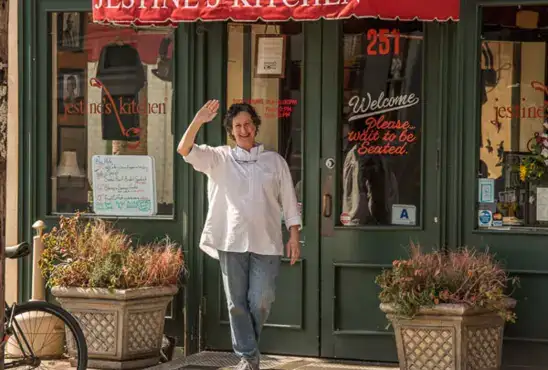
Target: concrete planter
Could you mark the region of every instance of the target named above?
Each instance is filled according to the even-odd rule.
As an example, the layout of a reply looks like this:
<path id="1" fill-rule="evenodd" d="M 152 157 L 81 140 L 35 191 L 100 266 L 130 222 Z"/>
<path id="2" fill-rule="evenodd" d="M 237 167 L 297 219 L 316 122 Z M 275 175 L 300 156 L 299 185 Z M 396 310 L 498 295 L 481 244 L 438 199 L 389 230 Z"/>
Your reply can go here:
<path id="1" fill-rule="evenodd" d="M 505 321 L 496 313 L 481 309 L 473 308 L 463 304 L 442 304 L 429 308 L 422 308 L 413 319 L 405 319 L 395 316 L 394 305 L 381 303 L 380 307 L 394 327 L 400 370 L 428 370 L 432 369 L 441 370 L 499 370 L 501 365 L 503 332 Z M 508 300 L 509 307 L 515 307 L 515 300 Z"/>
<path id="2" fill-rule="evenodd" d="M 106 289 L 94 288 L 70 288 L 54 287 L 51 291 L 52 295 L 56 297 L 60 304 L 78 320 L 86 338 L 88 349 L 88 368 L 105 369 L 136 369 L 158 364 L 164 328 L 164 319 L 167 307 L 178 290 L 177 286 L 169 286 L 110 291 Z M 69 353 L 74 354 L 72 344 L 68 342 Z"/>

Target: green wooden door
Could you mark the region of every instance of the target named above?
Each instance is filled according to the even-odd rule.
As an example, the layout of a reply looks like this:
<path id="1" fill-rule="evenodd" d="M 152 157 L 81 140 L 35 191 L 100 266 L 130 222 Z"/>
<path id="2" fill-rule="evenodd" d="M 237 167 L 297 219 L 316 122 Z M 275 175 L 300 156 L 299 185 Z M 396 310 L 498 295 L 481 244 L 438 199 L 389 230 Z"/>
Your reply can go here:
<path id="1" fill-rule="evenodd" d="M 299 194 L 302 204 L 304 222 L 302 260 L 293 268 L 284 262 L 272 314 L 267 323 L 261 345 L 262 353 L 317 356 L 394 362 L 396 358 L 394 339 L 391 330 L 386 330 L 387 321 L 379 309 L 374 277 L 395 259 L 406 256 L 408 243 L 413 241 L 428 249 L 440 246 L 447 228 L 443 221 L 446 210 L 445 192 L 441 190 L 447 183 L 443 169 L 447 154 L 443 149 L 447 139 L 445 123 L 449 121 L 447 105 L 449 67 L 453 68 L 451 43 L 455 29 L 454 25 L 421 24 L 398 24 L 367 21 L 349 22 L 323 21 L 305 23 L 302 27 L 303 42 L 301 94 L 302 104 L 302 182 Z M 399 216 L 405 211 L 414 225 L 393 225 L 389 224 L 341 226 L 340 215 L 344 209 L 352 212 L 352 179 L 359 183 L 360 166 L 352 167 L 352 159 L 342 151 L 344 86 L 364 93 L 394 95 L 396 90 L 386 88 L 389 71 L 393 64 L 396 76 L 392 76 L 401 94 L 406 94 L 411 109 L 394 110 L 397 119 L 412 126 L 403 137 L 399 131 L 393 140 L 395 146 L 408 142 L 408 158 L 386 159 L 393 167 L 392 172 L 399 186 Z M 225 303 L 217 260 L 204 257 L 203 262 L 203 298 L 201 302 L 201 349 L 231 350 L 230 335 Z M 400 57 L 387 62 L 387 55 L 360 59 L 361 50 L 367 50 L 367 29 L 401 29 Z M 214 42 L 207 45 L 207 96 L 226 96 L 227 69 L 224 63 L 229 52 Z M 201 141 L 221 145 L 225 140 L 218 118 L 216 123 L 207 126 Z M 225 29 L 217 23 L 207 28 L 207 38 L 229 44 Z M 354 50 L 357 65 L 347 58 L 348 69 L 358 73 L 344 74 L 344 50 Z M 194 219 L 199 234 L 204 214 L 196 213 Z M 206 203 L 201 195 L 197 195 L 197 208 L 205 211 Z M 356 168 L 358 176 L 353 178 L 349 168 Z M 341 200 L 342 192 L 348 192 L 346 203 Z M 197 175 L 204 191 L 203 177 Z M 331 211 L 328 202 L 330 195 L 333 202 Z M 374 79 L 384 72 L 384 78 Z M 420 101 L 413 105 L 415 97 Z"/>
<path id="2" fill-rule="evenodd" d="M 401 23 L 367 20 L 349 20 L 340 22 L 325 22 L 323 34 L 323 63 L 321 153 L 321 217 L 320 280 L 321 302 L 321 356 L 372 361 L 397 361 L 393 330 L 386 330 L 387 320 L 379 309 L 378 290 L 374 280 L 383 268 L 391 266 L 393 260 L 407 256 L 406 248 L 412 241 L 427 249 L 440 246 L 440 202 L 439 139 L 442 120 L 437 82 L 440 59 L 435 57 L 437 37 L 421 23 Z"/>
<path id="3" fill-rule="evenodd" d="M 188 198 L 191 192 L 183 193 L 189 183 L 188 170 L 175 152 L 176 142 L 185 128 L 179 125 L 187 110 L 187 101 L 174 93 L 176 84 L 181 84 L 183 72 L 189 68 L 185 58 L 189 40 L 180 27 L 174 37 L 172 57 L 178 60 L 175 81 L 158 74 L 157 58 L 161 43 L 172 30 L 166 29 L 154 34 L 147 30 L 123 30 L 91 23 L 91 3 L 87 0 L 75 1 L 43 0 L 27 2 L 24 19 L 36 18 L 37 22 L 25 22 L 25 43 L 30 49 L 22 49 L 24 63 L 22 73 L 25 79 L 22 104 L 24 135 L 21 148 L 25 158 L 23 173 L 25 178 L 23 203 L 25 224 L 30 225 L 37 219 L 45 220 L 48 230 L 57 223 L 60 215 L 70 216 L 77 210 L 94 214 L 88 199 L 93 187 L 90 167 L 93 154 L 147 155 L 154 158 L 155 166 L 157 214 L 150 217 L 127 217 L 107 216 L 102 217 L 133 236 L 134 242 L 147 243 L 167 235 L 184 250 L 187 267 L 192 260 L 184 214 L 189 213 Z M 99 75 L 100 55 L 104 48 L 116 41 L 130 45 L 137 51 L 143 70 L 144 82 L 138 96 L 141 107 L 136 115 L 129 112 L 127 107 L 118 107 L 122 122 L 127 123 L 124 113 L 138 118 L 139 126 L 143 129 L 138 148 L 132 148 L 123 142 L 109 139 L 107 125 L 115 123 L 102 115 L 108 102 L 101 94 L 101 89 L 90 85 L 90 79 Z M 166 333 L 177 337 L 179 347 L 184 344 L 184 305 L 187 289 L 181 289 L 166 312 Z M 31 272 L 26 261 L 23 267 L 23 299 L 28 299 Z M 127 80 L 135 81 L 138 77 L 128 75 Z M 112 91 L 121 89 L 110 86 Z M 75 80 L 74 86 L 68 83 Z M 66 176 L 68 170 L 72 176 Z"/>
<path id="4" fill-rule="evenodd" d="M 302 252 L 301 259 L 291 267 L 288 259 L 283 259 L 277 286 L 276 299 L 261 338 L 260 349 L 263 354 L 271 353 L 304 356 L 319 356 L 319 309 L 318 282 L 319 238 L 317 226 L 319 219 L 318 189 L 314 187 L 319 178 L 319 123 L 321 118 L 317 103 L 321 98 L 321 30 L 319 21 L 278 27 L 261 25 L 245 26 L 241 25 L 211 24 L 207 29 L 208 44 L 207 49 L 207 97 L 220 97 L 230 105 L 234 99 L 251 98 L 263 119 L 259 140 L 272 148 L 277 146 L 278 152 L 285 157 L 289 164 L 303 214 L 303 229 L 301 233 Z M 226 302 L 222 286 L 218 261 L 203 255 L 204 274 L 201 313 L 203 325 L 201 341 L 201 349 L 232 351 Z M 252 33 L 282 32 L 287 35 L 286 77 L 281 79 L 277 88 L 277 79 L 254 79 L 252 72 Z M 200 140 L 213 145 L 227 143 L 219 116 L 215 121 L 205 127 Z M 283 114 L 276 121 L 259 100 L 293 100 L 290 118 Z M 204 213 L 195 215 L 198 235 L 204 218 Z M 197 208 L 204 210 L 208 203 L 200 194 Z M 202 188 L 205 194 L 205 178 L 197 173 Z M 231 92 L 235 85 L 242 85 L 242 92 Z M 284 242 L 288 236 L 285 231 Z M 232 67 L 239 64 L 240 68 Z M 278 140 L 271 139 L 277 136 Z"/>

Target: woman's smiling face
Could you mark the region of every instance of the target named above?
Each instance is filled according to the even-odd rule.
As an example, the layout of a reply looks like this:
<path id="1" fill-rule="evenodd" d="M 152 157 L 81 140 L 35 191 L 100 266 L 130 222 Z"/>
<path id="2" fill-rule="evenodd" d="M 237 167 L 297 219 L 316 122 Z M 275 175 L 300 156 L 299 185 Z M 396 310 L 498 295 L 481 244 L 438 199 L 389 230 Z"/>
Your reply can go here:
<path id="1" fill-rule="evenodd" d="M 232 134 L 234 137 L 237 145 L 242 148 L 249 151 L 253 146 L 255 142 L 256 132 L 256 128 L 253 122 L 252 117 L 249 113 L 245 112 L 239 112 L 234 118 L 232 124 Z"/>

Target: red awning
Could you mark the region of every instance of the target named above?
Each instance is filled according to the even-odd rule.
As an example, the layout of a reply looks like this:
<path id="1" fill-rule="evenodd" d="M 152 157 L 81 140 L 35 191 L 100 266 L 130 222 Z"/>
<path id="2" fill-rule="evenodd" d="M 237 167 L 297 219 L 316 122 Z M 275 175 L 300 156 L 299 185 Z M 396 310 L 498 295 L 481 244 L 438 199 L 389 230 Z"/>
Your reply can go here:
<path id="1" fill-rule="evenodd" d="M 174 25 L 179 22 L 232 20 L 237 21 L 280 21 L 295 20 L 342 19 L 353 17 L 362 18 L 377 17 L 381 19 L 398 20 L 444 21 L 458 20 L 460 0 L 93 0 L 93 14 L 94 22 L 111 24 L 144 26 L 145 25 Z"/>
<path id="2" fill-rule="evenodd" d="M 138 51 L 141 61 L 146 64 L 155 65 L 158 61 L 160 44 L 167 34 L 145 33 L 137 33 L 131 29 L 127 28 L 123 29 L 107 27 L 102 26 L 97 24 L 89 23 L 86 30 L 85 45 L 85 49 L 87 52 L 88 62 L 96 62 L 99 58 L 103 47 L 116 41 L 119 41 L 132 46 Z M 169 45 L 167 57 L 170 59 L 173 47 Z"/>

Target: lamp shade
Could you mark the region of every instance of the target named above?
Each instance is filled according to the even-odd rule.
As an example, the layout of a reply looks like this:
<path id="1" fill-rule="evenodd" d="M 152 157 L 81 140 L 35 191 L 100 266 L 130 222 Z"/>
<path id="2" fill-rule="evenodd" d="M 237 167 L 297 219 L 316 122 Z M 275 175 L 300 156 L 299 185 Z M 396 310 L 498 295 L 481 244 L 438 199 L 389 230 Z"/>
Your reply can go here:
<path id="1" fill-rule="evenodd" d="M 57 177 L 84 177 L 83 171 L 79 168 L 77 160 L 77 155 L 75 151 L 63 151 L 60 163 L 57 169 Z"/>

